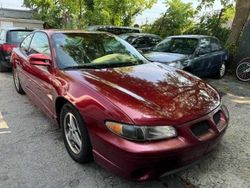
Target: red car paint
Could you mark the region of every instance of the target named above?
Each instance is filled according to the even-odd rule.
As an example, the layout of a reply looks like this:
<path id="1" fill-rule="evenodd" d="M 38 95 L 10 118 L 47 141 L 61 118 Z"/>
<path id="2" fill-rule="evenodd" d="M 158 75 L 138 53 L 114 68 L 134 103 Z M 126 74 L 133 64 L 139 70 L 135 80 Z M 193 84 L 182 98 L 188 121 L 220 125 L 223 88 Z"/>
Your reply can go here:
<path id="1" fill-rule="evenodd" d="M 55 61 L 55 51 L 52 42 L 50 41 L 52 66 L 44 67 L 29 62 L 30 58 L 22 53 L 19 48 L 13 49 L 11 60 L 13 68 L 17 70 L 22 87 L 31 100 L 50 117 L 57 122 L 59 112 L 61 103 L 67 101 L 74 105 L 79 111 L 86 123 L 92 145 L 94 158 L 96 162 L 121 176 L 134 180 L 142 181 L 157 177 L 168 171 L 181 167 L 195 161 L 210 151 L 216 146 L 224 134 L 228 124 L 228 113 L 225 107 L 221 104 L 221 100 L 217 91 L 208 84 L 186 72 L 156 63 L 150 63 L 127 67 L 115 68 L 70 70 L 66 71 L 58 68 Z M 129 141 L 114 134 L 108 130 L 104 123 L 108 120 L 140 126 L 154 126 L 169 125 L 173 126 L 177 129 L 178 137 L 166 140 L 141 142 Z M 192 126 L 203 121 L 208 121 L 209 128 L 207 133 L 197 137 L 192 131 Z M 48 30 L 39 32 L 45 32 L 51 40 L 51 34 L 59 31 Z M 216 113 L 220 113 L 220 118 L 216 125 L 214 118 Z"/>

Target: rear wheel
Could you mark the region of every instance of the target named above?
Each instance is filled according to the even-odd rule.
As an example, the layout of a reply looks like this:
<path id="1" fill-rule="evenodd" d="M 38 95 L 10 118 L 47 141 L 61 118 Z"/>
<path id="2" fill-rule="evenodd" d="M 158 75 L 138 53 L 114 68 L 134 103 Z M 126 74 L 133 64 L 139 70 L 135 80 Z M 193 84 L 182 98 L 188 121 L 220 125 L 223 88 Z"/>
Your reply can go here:
<path id="1" fill-rule="evenodd" d="M 13 79 L 15 88 L 18 93 L 22 95 L 25 94 L 24 90 L 22 88 L 18 74 L 18 73 L 14 67 L 13 70 Z"/>
<path id="2" fill-rule="evenodd" d="M 92 149 L 87 129 L 83 120 L 77 109 L 74 108 L 71 104 L 67 103 L 62 107 L 62 108 L 60 116 L 60 124 L 62 128 L 63 137 L 65 146 L 69 154 L 73 159 L 74 160 L 80 163 L 86 163 L 92 160 Z"/>

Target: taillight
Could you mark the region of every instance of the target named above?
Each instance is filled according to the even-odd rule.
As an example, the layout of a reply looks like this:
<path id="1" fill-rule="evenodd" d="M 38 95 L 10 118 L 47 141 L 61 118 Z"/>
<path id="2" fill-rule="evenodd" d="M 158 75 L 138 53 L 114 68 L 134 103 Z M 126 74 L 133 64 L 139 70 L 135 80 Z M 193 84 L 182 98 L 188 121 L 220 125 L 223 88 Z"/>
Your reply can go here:
<path id="1" fill-rule="evenodd" d="M 9 53 L 13 50 L 12 49 L 16 47 L 17 46 L 13 44 L 9 44 L 5 43 L 1 45 L 1 48 L 3 52 Z"/>

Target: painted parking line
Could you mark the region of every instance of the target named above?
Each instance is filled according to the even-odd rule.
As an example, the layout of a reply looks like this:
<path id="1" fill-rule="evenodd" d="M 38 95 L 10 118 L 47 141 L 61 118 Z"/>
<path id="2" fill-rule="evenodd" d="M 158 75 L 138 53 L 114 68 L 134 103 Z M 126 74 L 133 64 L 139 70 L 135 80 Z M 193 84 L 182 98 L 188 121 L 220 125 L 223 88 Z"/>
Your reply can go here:
<path id="1" fill-rule="evenodd" d="M 12 132 L 7 130 L 10 128 L 9 127 L 7 123 L 4 119 L 2 114 L 0 111 L 0 134 L 8 134 Z"/>

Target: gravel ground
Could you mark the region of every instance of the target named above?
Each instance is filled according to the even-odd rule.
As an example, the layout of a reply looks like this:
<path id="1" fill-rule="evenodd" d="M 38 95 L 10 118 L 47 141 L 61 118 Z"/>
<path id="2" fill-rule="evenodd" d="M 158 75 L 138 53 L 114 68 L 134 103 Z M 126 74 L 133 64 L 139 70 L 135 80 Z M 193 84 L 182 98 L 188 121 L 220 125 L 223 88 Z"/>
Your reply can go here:
<path id="1" fill-rule="evenodd" d="M 71 160 L 64 147 L 60 130 L 30 102 L 27 96 L 21 96 L 16 93 L 13 86 L 11 73 L 0 73 L 0 188 L 22 187 L 26 188 L 33 187 L 71 187 L 69 188 L 81 187 L 168 187 L 172 188 L 183 187 L 189 188 L 196 187 L 233 187 L 250 188 L 250 83 L 241 83 L 230 77 L 226 77 L 221 80 L 206 80 L 218 89 L 223 96 L 224 103 L 228 106 L 231 116 L 229 128 L 222 141 L 218 147 L 211 153 L 200 161 L 187 169 L 172 175 L 153 181 L 141 183 L 130 182 L 116 176 L 94 163 L 83 165 L 78 164 Z"/>

